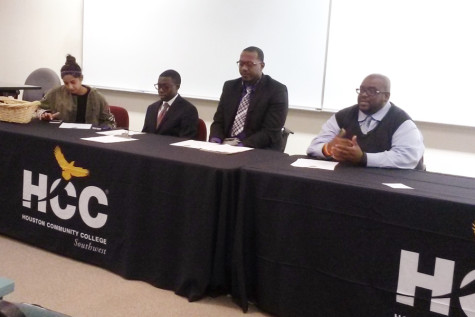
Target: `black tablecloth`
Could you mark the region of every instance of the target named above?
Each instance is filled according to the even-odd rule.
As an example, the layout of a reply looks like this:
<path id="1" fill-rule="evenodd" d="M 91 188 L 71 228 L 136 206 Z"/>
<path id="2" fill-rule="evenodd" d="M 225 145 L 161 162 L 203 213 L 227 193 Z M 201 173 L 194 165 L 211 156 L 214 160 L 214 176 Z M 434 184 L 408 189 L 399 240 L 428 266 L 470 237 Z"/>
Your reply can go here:
<path id="1" fill-rule="evenodd" d="M 448 311 L 449 316 L 468 316 L 468 311 L 475 308 L 475 240 L 473 227 L 475 218 L 475 179 L 416 171 L 337 166 L 334 171 L 293 167 L 289 165 L 299 157 L 286 157 L 262 164 L 247 165 L 242 169 L 233 266 L 233 296 L 246 311 L 248 299 L 262 309 L 279 316 L 445 316 L 435 312 L 439 309 Z M 421 282 L 426 276 L 430 283 L 438 284 L 446 293 L 432 294 L 428 286 Z M 409 301 L 415 297 L 413 306 L 397 297 L 409 289 L 412 282 L 416 293 L 403 298 Z M 402 183 L 414 189 L 393 189 L 382 183 Z M 442 308 L 433 303 L 431 308 L 431 301 L 443 300 Z M 435 266 L 440 269 L 436 275 Z M 432 276 L 439 278 L 437 283 Z"/>
<path id="2" fill-rule="evenodd" d="M 99 136 L 92 130 L 60 129 L 57 124 L 34 121 L 28 124 L 0 123 L 0 232 L 51 251 L 108 269 L 129 279 L 143 280 L 161 288 L 169 289 L 194 301 L 206 295 L 226 293 L 230 286 L 230 251 L 240 167 L 245 164 L 268 160 L 285 155 L 277 152 L 258 150 L 232 155 L 223 155 L 169 145 L 182 139 L 153 135 L 136 135 L 137 141 L 105 144 L 82 140 L 82 137 Z M 65 178 L 53 151 L 57 145 L 68 163 L 74 161 L 74 166 L 86 169 L 90 172 L 86 177 L 72 177 L 69 181 Z"/>

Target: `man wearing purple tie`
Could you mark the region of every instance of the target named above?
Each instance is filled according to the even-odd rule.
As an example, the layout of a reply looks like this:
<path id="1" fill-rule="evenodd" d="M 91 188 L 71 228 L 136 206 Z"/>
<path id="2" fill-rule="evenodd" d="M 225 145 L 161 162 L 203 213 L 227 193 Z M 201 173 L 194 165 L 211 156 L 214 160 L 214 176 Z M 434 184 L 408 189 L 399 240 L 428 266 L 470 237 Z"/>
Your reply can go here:
<path id="1" fill-rule="evenodd" d="M 243 50 L 237 63 L 241 77 L 224 83 L 220 100 L 210 128 L 210 134 L 209 141 L 256 148 L 280 150 L 283 141 L 281 132 L 285 122 L 288 110 L 288 95 L 286 86 L 268 76 L 263 74 L 264 62 L 264 55 L 261 49 L 252 46 Z"/>

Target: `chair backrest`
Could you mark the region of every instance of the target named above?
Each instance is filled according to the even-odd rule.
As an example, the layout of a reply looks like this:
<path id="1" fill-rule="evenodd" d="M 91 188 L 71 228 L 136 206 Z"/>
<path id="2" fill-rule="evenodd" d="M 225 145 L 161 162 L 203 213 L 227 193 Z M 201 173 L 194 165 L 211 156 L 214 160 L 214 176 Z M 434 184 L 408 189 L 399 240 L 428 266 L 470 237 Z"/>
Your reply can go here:
<path id="1" fill-rule="evenodd" d="M 123 107 L 110 105 L 109 107 L 111 112 L 114 116 L 116 121 L 117 127 L 120 128 L 129 129 L 129 118 L 128 111 L 124 108 Z"/>
<path id="2" fill-rule="evenodd" d="M 198 120 L 198 130 L 196 140 L 201 141 L 207 141 L 207 127 L 205 122 L 200 118 Z"/>
<path id="3" fill-rule="evenodd" d="M 287 141 L 289 134 L 294 134 L 294 132 L 289 129 L 285 127 L 283 127 L 282 130 L 282 137 L 281 152 L 284 152 L 286 147 Z"/>
<path id="4" fill-rule="evenodd" d="M 61 85 L 61 81 L 59 76 L 52 70 L 48 68 L 39 68 L 32 72 L 27 78 L 25 82 L 26 85 L 30 85 L 41 86 L 41 89 L 37 90 L 24 90 L 22 99 L 28 101 L 32 101 L 41 100 L 46 93 L 52 88 L 57 87 Z"/>

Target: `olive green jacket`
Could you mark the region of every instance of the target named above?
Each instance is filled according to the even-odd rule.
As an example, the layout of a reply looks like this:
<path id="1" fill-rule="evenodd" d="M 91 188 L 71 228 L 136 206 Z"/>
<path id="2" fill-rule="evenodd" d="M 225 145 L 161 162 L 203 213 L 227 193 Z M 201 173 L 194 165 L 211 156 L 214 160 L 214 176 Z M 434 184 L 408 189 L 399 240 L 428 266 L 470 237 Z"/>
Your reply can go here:
<path id="1" fill-rule="evenodd" d="M 41 101 L 40 109 L 38 113 L 39 118 L 45 110 L 51 111 L 53 113 L 60 112 L 59 119 L 65 122 L 75 122 L 77 113 L 77 97 L 71 94 L 64 85 L 49 91 Z M 116 124 L 114 116 L 110 111 L 108 104 L 102 94 L 98 92 L 95 88 L 88 87 L 90 91 L 87 98 L 87 102 L 85 118 L 86 123 L 96 126 L 108 126 L 112 128 L 116 127 Z"/>

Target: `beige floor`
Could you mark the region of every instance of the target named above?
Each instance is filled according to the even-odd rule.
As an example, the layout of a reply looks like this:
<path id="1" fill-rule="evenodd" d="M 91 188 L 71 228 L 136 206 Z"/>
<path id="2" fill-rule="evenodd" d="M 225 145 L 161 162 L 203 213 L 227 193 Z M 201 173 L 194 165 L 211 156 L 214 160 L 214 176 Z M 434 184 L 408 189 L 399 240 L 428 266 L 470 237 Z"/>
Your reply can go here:
<path id="1" fill-rule="evenodd" d="M 216 298 L 206 298 L 196 302 L 189 302 L 184 298 L 176 295 L 172 292 L 156 288 L 144 282 L 126 280 L 121 277 L 106 270 L 47 252 L 0 235 L 0 276 L 6 277 L 15 281 L 15 291 L 3 298 L 8 301 L 32 303 L 76 317 L 121 317 L 130 316 L 153 317 L 158 316 L 225 317 L 261 317 L 268 316 L 252 306 L 246 315 L 227 295 Z"/>

